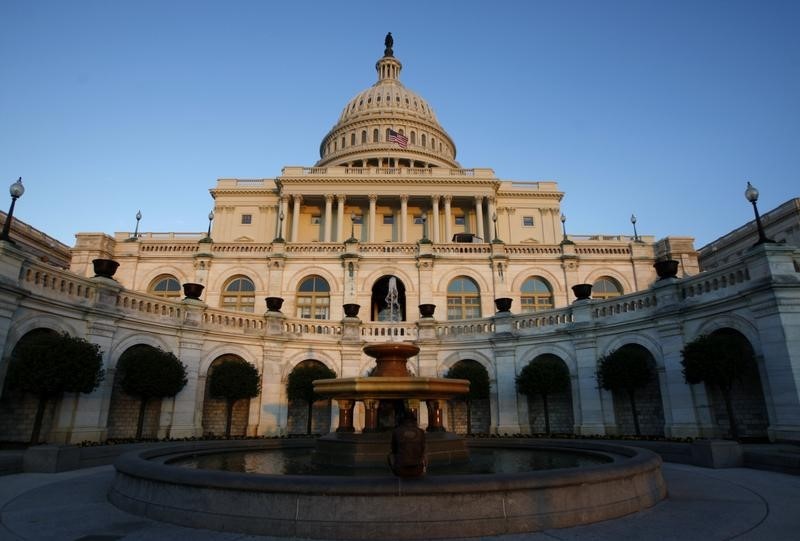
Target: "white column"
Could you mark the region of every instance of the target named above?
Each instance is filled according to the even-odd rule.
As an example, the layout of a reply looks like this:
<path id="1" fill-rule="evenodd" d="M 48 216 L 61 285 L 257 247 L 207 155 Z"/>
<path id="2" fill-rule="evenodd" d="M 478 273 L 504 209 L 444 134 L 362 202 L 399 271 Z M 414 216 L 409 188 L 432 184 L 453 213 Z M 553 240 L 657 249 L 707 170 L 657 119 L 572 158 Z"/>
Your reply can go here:
<path id="1" fill-rule="evenodd" d="M 376 215 L 376 208 L 377 194 L 369 194 L 369 222 L 368 241 L 371 243 L 375 242 Z"/>
<path id="2" fill-rule="evenodd" d="M 486 240 L 484 236 L 484 221 L 482 205 L 483 203 L 483 196 L 476 196 L 475 199 L 476 221 L 477 223 L 477 236 L 484 240 Z"/>
<path id="3" fill-rule="evenodd" d="M 337 195 L 337 241 L 341 243 L 344 239 L 344 208 L 346 197 L 344 194 Z"/>
<path id="4" fill-rule="evenodd" d="M 291 237 L 290 242 L 297 242 L 298 230 L 299 223 L 300 207 L 302 200 L 302 195 L 293 195 L 293 213 L 292 220 Z"/>
<path id="5" fill-rule="evenodd" d="M 445 210 L 445 242 L 451 242 L 452 236 L 452 221 L 451 206 L 452 196 L 448 194 L 444 196 Z"/>
<path id="6" fill-rule="evenodd" d="M 408 201 L 408 195 L 404 194 L 401 197 L 401 216 L 400 218 L 401 222 L 400 233 L 401 239 L 400 239 L 403 243 L 407 242 L 408 211 L 407 205 Z"/>
<path id="7" fill-rule="evenodd" d="M 432 211 L 430 216 L 429 221 L 432 227 L 431 232 L 431 236 L 430 240 L 435 243 L 440 242 L 439 233 L 439 196 L 432 196 Z"/>
<path id="8" fill-rule="evenodd" d="M 333 194 L 324 194 L 325 202 L 324 229 L 323 242 L 331 242 L 331 233 L 333 217 L 332 212 L 332 208 Z"/>

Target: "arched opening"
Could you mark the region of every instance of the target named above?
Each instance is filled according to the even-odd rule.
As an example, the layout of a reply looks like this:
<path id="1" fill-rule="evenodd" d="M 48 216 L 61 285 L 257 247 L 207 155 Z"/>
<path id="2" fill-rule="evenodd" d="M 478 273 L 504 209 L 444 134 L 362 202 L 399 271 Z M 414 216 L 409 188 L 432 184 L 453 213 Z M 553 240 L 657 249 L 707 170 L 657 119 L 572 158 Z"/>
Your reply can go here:
<path id="1" fill-rule="evenodd" d="M 151 282 L 148 292 L 153 295 L 168 298 L 179 298 L 181 295 L 181 284 L 174 276 L 165 274 L 159 276 Z"/>
<path id="2" fill-rule="evenodd" d="M 6 378 L 0 397 L 0 426 L 2 430 L 0 441 L 15 442 L 30 442 L 38 404 L 38 399 L 35 395 L 11 388 Z M 51 336 L 59 334 L 52 329 L 38 328 L 26 333 L 15 345 L 7 364 L 12 360 L 20 347 L 38 342 L 41 337 L 47 335 Z M 47 441 L 52 425 L 58 401 L 50 400 L 46 404 L 42 418 L 42 424 L 40 430 L 40 441 Z M 3 369 L 8 369 L 7 365 Z"/>
<path id="3" fill-rule="evenodd" d="M 394 316 L 394 321 L 406 321 L 406 302 L 405 287 L 403 283 L 400 279 L 390 275 L 383 276 L 374 283 L 371 296 L 371 308 L 370 313 L 372 321 L 390 322 Z M 397 297 L 396 301 L 399 306 L 399 311 L 395 312 L 391 315 L 392 310 L 389 304 L 389 286 L 391 278 L 395 278 L 397 290 Z"/>
<path id="4" fill-rule="evenodd" d="M 213 398 L 210 394 L 210 385 L 213 371 L 224 362 L 236 362 L 243 363 L 248 362 L 236 355 L 227 354 L 219 357 L 213 361 L 208 370 L 205 381 L 202 420 L 202 434 L 207 435 L 224 435 L 226 428 L 226 400 L 221 398 Z M 235 402 L 232 409 L 231 436 L 246 435 L 249 417 L 250 399 L 242 399 Z"/>
<path id="5" fill-rule="evenodd" d="M 253 283 L 249 278 L 242 276 L 236 276 L 229 280 L 224 287 L 221 302 L 221 307 L 225 309 L 246 312 L 254 312 L 255 302 L 255 287 Z"/>
<path id="6" fill-rule="evenodd" d="M 655 359 L 648 349 L 638 344 L 631 343 L 622 346 L 616 350 L 619 354 L 643 359 L 649 365 L 652 376 L 645 385 L 635 390 L 635 404 L 641 435 L 663 436 L 665 423 L 662 397 L 660 388 L 658 371 Z M 621 434 L 628 435 L 636 434 L 630 397 L 627 392 L 615 389 L 612 393 L 616 425 Z"/>
<path id="7" fill-rule="evenodd" d="M 567 381 L 564 385 L 558 385 L 553 383 L 557 378 L 547 378 L 549 385 L 542 378 L 538 379 L 542 386 L 537 387 L 538 392 L 526 395 L 528 411 L 528 422 L 531 433 L 545 433 L 549 422 L 550 433 L 561 434 L 571 434 L 574 430 L 574 422 L 571 380 L 566 363 L 556 355 L 547 353 L 537 356 L 528 365 L 545 371 L 547 367 L 553 366 L 564 374 Z"/>
<path id="8" fill-rule="evenodd" d="M 463 276 L 456 277 L 448 284 L 447 293 L 447 319 L 450 320 L 481 318 L 480 291 L 476 282 L 470 278 Z"/>
<path id="9" fill-rule="evenodd" d="M 554 298 L 552 289 L 547 281 L 540 277 L 536 276 L 532 276 L 525 280 L 521 287 L 521 312 L 526 313 L 550 309 L 554 307 Z"/>
<path id="10" fill-rule="evenodd" d="M 766 437 L 769 424 L 768 414 L 759 372 L 756 365 L 752 371 L 745 377 L 735 380 L 731 389 L 731 399 L 733 412 L 738 428 L 740 438 L 760 439 Z M 717 387 L 705 385 L 711 403 L 712 413 L 712 419 L 723 437 L 731 437 L 729 419 L 722 393 Z M 731 328 L 723 328 L 712 332 L 710 336 L 719 336 L 731 341 L 754 358 L 754 350 L 748 339 L 740 332 Z"/>
<path id="11" fill-rule="evenodd" d="M 325 320 L 329 319 L 330 293 L 330 287 L 327 281 L 323 278 L 317 275 L 312 275 L 302 281 L 298 287 L 296 299 L 296 317 L 306 319 L 310 319 Z"/>
<path id="12" fill-rule="evenodd" d="M 459 379 L 467 379 L 471 382 L 469 395 L 449 401 L 449 405 L 447 414 L 450 431 L 461 434 L 484 434 L 489 433 L 491 424 L 491 411 L 489 393 L 489 375 L 483 365 L 473 359 L 459 360 L 447 373 L 445 377 L 455 377 Z"/>
<path id="13" fill-rule="evenodd" d="M 122 375 L 119 370 L 114 370 L 112 391 L 107 424 L 107 435 L 108 439 L 134 438 L 136 434 L 139 410 L 141 402 L 139 398 L 127 394 L 122 388 L 121 383 Z M 144 412 L 142 438 L 158 438 L 162 400 L 158 399 L 153 399 L 149 401 Z M 143 348 L 156 349 L 148 345 L 140 344 L 129 347 L 121 356 L 117 363 L 118 366 L 125 356 L 130 354 L 137 349 Z"/>
<path id="14" fill-rule="evenodd" d="M 619 283 L 614 279 L 608 276 L 604 276 L 597 279 L 593 284 L 591 295 L 592 299 L 601 300 L 617 297 L 623 294 L 623 289 Z"/>
<path id="15" fill-rule="evenodd" d="M 291 400 L 288 405 L 287 430 L 289 434 L 306 434 L 308 423 L 308 402 L 301 400 Z M 331 399 L 324 399 L 313 402 L 311 410 L 311 434 L 325 434 L 330 432 L 331 422 Z M 307 359 L 299 363 L 294 367 L 293 371 L 312 369 L 316 367 L 324 367 L 325 365 L 317 360 Z"/>

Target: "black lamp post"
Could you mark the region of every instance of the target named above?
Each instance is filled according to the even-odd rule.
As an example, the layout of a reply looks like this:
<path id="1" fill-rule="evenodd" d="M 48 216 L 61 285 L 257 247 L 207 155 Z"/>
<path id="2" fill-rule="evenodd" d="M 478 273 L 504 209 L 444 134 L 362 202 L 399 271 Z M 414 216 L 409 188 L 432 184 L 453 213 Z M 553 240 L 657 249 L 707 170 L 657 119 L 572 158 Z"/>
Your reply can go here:
<path id="1" fill-rule="evenodd" d="M 205 238 L 200 241 L 203 242 L 207 243 L 212 242 L 211 235 L 210 236 L 212 224 L 214 218 L 214 214 L 213 210 L 209 212 L 208 216 L 209 226 L 208 224 L 207 234 Z"/>
<path id="2" fill-rule="evenodd" d="M 766 243 L 773 243 L 775 241 L 766 237 L 757 207 L 757 202 L 759 195 L 758 191 L 748 180 L 747 184 L 747 188 L 745 192 L 745 196 L 748 201 L 752 203 L 754 211 L 758 234 L 758 240 L 755 245 Z"/>
<path id="3" fill-rule="evenodd" d="M 494 237 L 492 241 L 492 243 L 499 243 L 501 242 L 497 234 L 497 214 L 495 211 L 492 215 L 493 226 L 494 230 Z"/>
<path id="4" fill-rule="evenodd" d="M 423 212 L 421 216 L 422 223 L 423 227 L 423 242 L 427 243 L 428 241 L 427 226 L 427 213 Z"/>
<path id="5" fill-rule="evenodd" d="M 562 242 L 566 242 L 567 240 L 567 235 L 565 225 L 566 219 L 567 221 L 567 217 L 566 215 L 562 213 L 560 217 L 560 218 L 562 225 L 562 229 L 563 237 Z"/>
<path id="6" fill-rule="evenodd" d="M 16 201 L 19 198 L 24 194 L 24 187 L 20 176 L 17 181 L 12 184 L 9 189 L 12 201 L 1 233 L 0 234 L 0 240 L 14 243 L 9 236 L 10 227 L 13 217 L 13 213 Z"/>
<path id="7" fill-rule="evenodd" d="M 635 214 L 632 214 L 630 219 L 633 226 L 634 232 L 634 242 L 640 242 L 639 236 L 638 235 L 636 226 L 637 220 Z"/>
<path id="8" fill-rule="evenodd" d="M 284 211 L 283 213 L 282 209 L 279 215 L 279 221 L 278 236 L 273 241 L 284 242 L 283 236 L 282 235 L 283 229 L 283 225 L 282 225 L 285 218 Z"/>
<path id="9" fill-rule="evenodd" d="M 352 242 L 357 242 L 357 239 L 355 238 L 354 229 L 356 219 L 356 215 L 355 213 L 351 213 L 351 235 L 347 242 L 354 243 Z"/>
<path id="10" fill-rule="evenodd" d="M 139 224 L 142 217 L 142 214 L 140 210 L 138 210 L 136 216 L 135 215 L 136 220 L 136 224 L 135 229 L 133 236 L 134 239 L 138 239 L 138 234 Z"/>

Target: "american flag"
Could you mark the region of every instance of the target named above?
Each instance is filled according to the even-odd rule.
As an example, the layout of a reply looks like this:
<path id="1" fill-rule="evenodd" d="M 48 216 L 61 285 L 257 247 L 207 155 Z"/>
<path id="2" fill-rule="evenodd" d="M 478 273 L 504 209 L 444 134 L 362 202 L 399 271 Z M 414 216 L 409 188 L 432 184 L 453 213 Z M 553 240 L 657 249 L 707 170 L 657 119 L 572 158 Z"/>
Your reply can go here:
<path id="1" fill-rule="evenodd" d="M 389 128 L 389 134 L 388 141 L 398 144 L 402 148 L 406 148 L 408 144 L 408 138 L 404 135 Z"/>

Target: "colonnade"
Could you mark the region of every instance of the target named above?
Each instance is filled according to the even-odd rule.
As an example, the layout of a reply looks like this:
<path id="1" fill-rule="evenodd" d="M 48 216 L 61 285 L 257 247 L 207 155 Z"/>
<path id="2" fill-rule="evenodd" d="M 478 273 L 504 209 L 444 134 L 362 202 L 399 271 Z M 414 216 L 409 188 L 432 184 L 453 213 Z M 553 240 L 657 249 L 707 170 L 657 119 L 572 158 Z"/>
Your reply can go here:
<path id="1" fill-rule="evenodd" d="M 486 240 L 486 229 L 484 209 L 484 202 L 489 217 L 495 221 L 497 211 L 495 197 L 483 195 L 464 196 L 460 195 L 446 194 L 416 197 L 418 205 L 422 201 L 420 208 L 428 229 L 426 234 L 432 242 L 451 242 L 453 235 L 454 218 L 453 207 L 453 197 L 464 198 L 469 197 L 473 199 L 476 227 L 475 234 L 480 238 Z M 346 202 L 355 198 L 363 198 L 363 195 L 350 196 L 343 194 L 324 194 L 324 215 L 320 218 L 323 225 L 322 242 L 344 242 L 346 239 L 344 227 Z M 377 206 L 379 197 L 385 202 L 392 199 L 399 200 L 400 214 L 399 218 L 398 241 L 404 243 L 409 242 L 408 228 L 409 220 L 409 195 L 385 196 L 372 193 L 366 195 L 369 203 L 367 216 L 365 221 L 367 226 L 367 242 L 372 243 L 376 242 L 377 221 Z M 290 199 L 292 203 L 289 242 L 298 242 L 298 237 L 303 195 L 299 194 L 281 195 L 279 206 L 278 237 L 284 238 L 284 230 Z M 336 203 L 335 217 L 336 231 L 333 231 L 334 217 L 334 199 Z M 430 205 L 426 210 L 424 203 L 427 197 Z M 440 203 L 443 207 L 443 214 L 440 208 Z M 391 208 L 397 208 L 392 203 Z"/>

